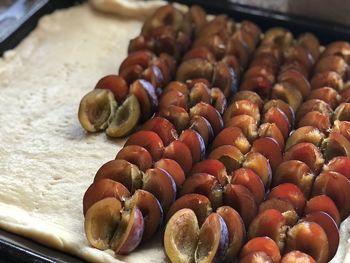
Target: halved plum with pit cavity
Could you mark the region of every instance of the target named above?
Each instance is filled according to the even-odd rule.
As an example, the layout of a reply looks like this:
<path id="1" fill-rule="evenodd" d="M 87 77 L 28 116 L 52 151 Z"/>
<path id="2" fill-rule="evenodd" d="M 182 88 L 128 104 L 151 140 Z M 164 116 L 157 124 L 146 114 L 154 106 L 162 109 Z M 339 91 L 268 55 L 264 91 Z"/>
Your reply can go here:
<path id="1" fill-rule="evenodd" d="M 138 131 L 130 136 L 125 143 L 124 146 L 134 145 L 138 145 L 144 147 L 151 154 L 153 161 L 157 161 L 158 160 L 162 157 L 164 149 L 164 145 L 162 140 L 161 139 L 158 134 L 152 131 Z"/>
<path id="2" fill-rule="evenodd" d="M 224 187 L 224 204 L 233 208 L 240 214 L 247 228 L 251 222 L 257 214 L 257 205 L 254 198 L 253 194 L 244 186 L 240 185 L 229 184 Z"/>
<path id="3" fill-rule="evenodd" d="M 96 174 L 94 178 L 94 183 L 102 179 L 110 179 L 114 181 L 118 182 L 125 186 L 131 193 L 138 189 L 142 187 L 142 173 L 139 168 L 135 165 L 127 161 L 123 160 L 113 160 L 106 163 L 100 167 Z"/>
<path id="4" fill-rule="evenodd" d="M 226 168 L 227 173 L 229 174 L 234 170 L 238 169 L 242 164 L 244 160 L 244 156 L 237 147 L 236 147 L 232 145 L 224 145 L 216 148 L 209 154 L 208 158 L 210 159 L 214 159 L 218 160 L 224 164 Z"/>
<path id="5" fill-rule="evenodd" d="M 243 247 L 241 251 L 240 258 L 242 260 L 243 260 L 245 256 L 249 255 L 250 253 L 259 252 L 264 252 L 271 258 L 273 263 L 279 263 L 281 259 L 281 256 L 279 248 L 277 245 L 271 238 L 267 237 L 257 237 L 248 241 Z"/>
<path id="6" fill-rule="evenodd" d="M 222 217 L 226 224 L 228 231 L 228 248 L 226 252 L 225 258 L 225 262 L 229 262 L 234 258 L 236 257 L 246 238 L 246 232 L 243 220 L 236 210 L 235 210 L 229 206 L 220 206 L 215 212 Z"/>
<path id="7" fill-rule="evenodd" d="M 306 199 L 304 195 L 300 189 L 294 184 L 290 183 L 283 183 L 271 189 L 270 193 L 267 195 L 267 199 L 276 198 L 278 198 L 290 201 L 293 205 L 297 213 L 300 215 L 302 214 L 306 203 Z"/>
<path id="8" fill-rule="evenodd" d="M 294 226 L 287 232 L 286 245 L 286 253 L 291 251 L 298 250 L 302 252 L 307 253 L 314 258 L 316 262 L 324 263 L 328 262 L 329 252 L 328 248 L 329 244 L 327 236 L 325 232 L 321 226 L 317 223 L 304 221 L 299 223 Z"/>
<path id="9" fill-rule="evenodd" d="M 188 177 L 185 181 L 182 187 L 181 192 L 181 196 L 192 193 L 202 194 L 208 197 L 214 209 L 222 205 L 222 193 L 223 191 L 221 186 L 218 181 L 214 176 L 207 173 L 197 173 Z"/>
<path id="10" fill-rule="evenodd" d="M 262 154 L 258 152 L 250 152 L 245 156 L 245 160 L 242 165 L 244 168 L 248 168 L 254 171 L 260 178 L 264 184 L 266 190 L 269 186 L 271 181 L 272 176 L 272 172 L 269 160 Z"/>
<path id="11" fill-rule="evenodd" d="M 120 159 L 125 160 L 131 163 L 136 165 L 140 170 L 144 172 L 152 166 L 152 157 L 148 151 L 144 148 L 140 146 L 136 145 L 128 145 L 130 146 L 123 147 L 118 153 L 115 159 Z"/>
<path id="12" fill-rule="evenodd" d="M 323 159 L 323 155 L 318 147 L 311 143 L 306 142 L 302 142 L 302 143 L 295 144 L 295 145 L 288 149 L 288 150 L 284 155 L 284 159 L 285 161 L 292 160 L 298 160 L 304 162 L 311 169 L 314 174 L 318 174 L 321 170 L 325 160 Z"/>
<path id="13" fill-rule="evenodd" d="M 230 127 L 223 129 L 215 138 L 211 145 L 211 150 L 223 145 L 233 145 L 237 147 L 243 154 L 246 154 L 250 149 L 250 144 L 240 128 L 236 127 Z"/>
<path id="14" fill-rule="evenodd" d="M 224 185 L 226 184 L 228 179 L 227 174 L 226 168 L 223 163 L 218 160 L 212 159 L 206 159 L 193 165 L 190 175 L 193 175 L 197 173 L 207 173 L 213 175 L 220 183 L 220 184 Z"/>
<path id="15" fill-rule="evenodd" d="M 145 173 L 143 177 L 143 184 L 142 189 L 147 191 L 153 194 L 158 200 L 163 209 L 164 212 L 167 212 L 169 208 L 176 198 L 176 185 L 172 177 L 164 170 L 160 168 L 151 168 L 153 169 L 148 169 Z"/>
<path id="16" fill-rule="evenodd" d="M 253 143 L 251 150 L 253 152 L 258 152 L 262 154 L 269 160 L 272 170 L 273 171 L 275 171 L 278 166 L 283 160 L 282 153 L 279 145 L 276 140 L 270 137 L 264 137 L 262 138 L 256 139 Z"/>
<path id="17" fill-rule="evenodd" d="M 314 183 L 312 195 L 315 196 L 324 194 L 330 197 L 334 202 L 338 209 L 340 213 L 341 219 L 343 220 L 349 216 L 350 212 L 350 181 L 343 175 L 339 173 L 330 171 L 324 171 L 318 176 L 316 178 Z"/>
<path id="18" fill-rule="evenodd" d="M 304 162 L 297 160 L 288 160 L 290 161 L 285 161 L 280 164 L 276 170 L 276 172 L 273 178 L 273 186 L 276 186 L 282 183 L 292 183 L 296 185 L 301 189 L 307 199 L 309 196 L 314 179 L 314 175 L 311 170 Z"/>
<path id="19" fill-rule="evenodd" d="M 168 220 L 178 211 L 182 209 L 189 209 L 193 211 L 197 217 L 198 223 L 201 226 L 205 220 L 212 211 L 212 207 L 209 199 L 205 196 L 200 194 L 192 193 L 191 194 L 187 194 L 180 197 L 172 204 L 166 216 L 166 221 L 170 221 Z"/>
<path id="20" fill-rule="evenodd" d="M 261 237 L 266 236 L 270 238 L 275 241 L 281 251 L 283 251 L 286 236 L 287 226 L 285 217 L 283 216 L 281 212 L 275 209 L 268 209 L 261 212 L 254 218 L 249 227 L 248 234 L 248 239 L 251 239 L 255 237 Z"/>

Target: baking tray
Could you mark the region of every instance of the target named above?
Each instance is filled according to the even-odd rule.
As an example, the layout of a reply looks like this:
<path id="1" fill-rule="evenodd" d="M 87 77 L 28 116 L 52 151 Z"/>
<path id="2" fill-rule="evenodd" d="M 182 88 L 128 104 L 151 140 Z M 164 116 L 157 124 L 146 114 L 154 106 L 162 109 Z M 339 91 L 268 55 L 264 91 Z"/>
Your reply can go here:
<path id="1" fill-rule="evenodd" d="M 227 0 L 218 0 L 214 1 L 200 0 L 178 0 L 178 2 L 190 5 L 197 4 L 202 6 L 210 13 L 225 13 L 231 16 L 237 21 L 247 19 L 256 23 L 264 30 L 271 27 L 278 26 L 286 27 L 296 35 L 307 31 L 315 33 L 319 38 L 322 44 L 326 44 L 332 41 L 341 40 L 350 40 L 350 26 L 314 19 L 293 15 L 285 14 L 264 9 L 237 4 L 233 4 Z M 0 263 L 25 263 L 29 262 L 42 263 L 62 262 L 83 263 L 82 260 L 69 255 L 64 254 L 34 242 L 28 239 L 0 230 Z M 41 16 L 52 12 L 57 9 L 65 8 L 85 1 L 83 0 L 42 0 L 42 5 L 30 13 L 23 16 L 21 20 L 17 21 L 17 24 L 4 40 L 0 41 L 0 56 L 7 50 L 12 49 L 34 29 Z"/>

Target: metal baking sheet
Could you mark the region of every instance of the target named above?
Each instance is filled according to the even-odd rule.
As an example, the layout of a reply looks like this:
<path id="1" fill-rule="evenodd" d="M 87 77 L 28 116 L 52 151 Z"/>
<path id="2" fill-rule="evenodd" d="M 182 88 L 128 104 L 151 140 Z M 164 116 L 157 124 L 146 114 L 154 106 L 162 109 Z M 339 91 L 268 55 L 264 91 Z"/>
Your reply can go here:
<path id="1" fill-rule="evenodd" d="M 7 50 L 13 48 L 35 28 L 40 17 L 44 15 L 52 12 L 57 9 L 64 8 L 80 3 L 84 0 L 0 0 L 0 56 Z"/>
<path id="2" fill-rule="evenodd" d="M 287 28 L 296 34 L 308 31 L 315 33 L 320 39 L 323 44 L 337 40 L 350 40 L 350 28 L 349 26 L 312 19 L 293 15 L 289 15 L 274 11 L 233 3 L 227 0 L 205 1 L 207 0 L 178 0 L 178 2 L 191 5 L 196 4 L 203 6 L 209 13 L 225 13 L 230 15 L 237 21 L 248 19 L 258 24 L 263 30 L 275 26 L 281 26 Z M 13 0 L 1 0 L 0 5 L 0 56 L 7 50 L 13 48 L 34 29 L 40 17 L 57 9 L 64 8 L 83 2 L 83 0 Z M 62 253 L 36 243 L 28 239 L 0 230 L 0 263 L 25 262 L 47 263 L 56 262 L 63 262 L 82 263 L 82 260 Z M 13 5 L 17 5 L 18 12 L 14 13 Z"/>

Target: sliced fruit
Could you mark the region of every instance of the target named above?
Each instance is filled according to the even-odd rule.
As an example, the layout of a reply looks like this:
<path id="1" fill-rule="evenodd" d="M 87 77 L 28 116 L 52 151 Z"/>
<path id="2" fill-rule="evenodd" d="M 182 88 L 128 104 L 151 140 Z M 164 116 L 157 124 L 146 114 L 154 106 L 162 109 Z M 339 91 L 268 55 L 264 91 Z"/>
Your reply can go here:
<path id="1" fill-rule="evenodd" d="M 117 110 L 113 118 L 111 123 L 106 130 L 106 134 L 111 137 L 121 137 L 125 136 L 131 132 L 136 126 L 139 121 L 141 114 L 141 110 L 140 105 L 137 99 L 134 95 L 130 95 Z"/>
<path id="2" fill-rule="evenodd" d="M 249 115 L 239 115 L 234 117 L 233 117 L 229 120 L 225 126 L 226 127 L 236 127 L 240 128 L 247 139 L 251 142 L 252 142 L 257 138 L 258 134 L 257 129 L 258 131 L 258 124 L 254 118 Z"/>
<path id="3" fill-rule="evenodd" d="M 232 172 L 231 179 L 230 183 L 233 184 L 243 185 L 244 186 L 251 191 L 257 204 L 259 204 L 264 200 L 265 194 L 265 188 L 263 183 L 259 176 L 252 170 L 247 168 L 242 168 L 235 170 Z"/>
<path id="4" fill-rule="evenodd" d="M 273 263 L 277 263 L 281 261 L 281 256 L 279 248 L 277 245 L 271 238 L 267 237 L 257 237 L 248 241 L 243 247 L 241 251 L 240 258 L 242 259 L 249 254 L 255 252 L 263 252 L 267 254 L 272 260 Z"/>
<path id="5" fill-rule="evenodd" d="M 338 92 L 333 88 L 329 87 L 322 87 L 320 88 L 319 88 L 312 90 L 308 97 L 308 100 L 314 99 L 318 99 L 323 101 L 330 105 L 330 107 L 334 110 L 337 106 L 339 104 L 340 96 Z"/>
<path id="6" fill-rule="evenodd" d="M 198 220 L 198 224 L 201 226 L 205 220 L 209 215 L 212 211 L 212 207 L 210 202 L 208 198 L 205 196 L 200 194 L 192 193 L 191 194 L 187 194 L 180 197 L 172 204 L 168 212 L 166 217 L 166 221 L 167 221 L 178 211 L 185 208 L 188 209 L 192 210 L 195 214 Z"/>
<path id="7" fill-rule="evenodd" d="M 322 55 L 323 56 L 334 55 L 339 56 L 345 59 L 349 64 L 350 60 L 350 45 L 348 42 L 344 41 L 334 41 L 328 45 Z"/>
<path id="8" fill-rule="evenodd" d="M 91 91 L 83 97 L 80 103 L 78 115 L 80 123 L 84 129 L 90 132 L 95 132 L 100 131 L 106 129 L 111 122 L 115 114 L 117 107 L 117 103 L 112 92 L 106 89 L 96 89 Z"/>
<path id="9" fill-rule="evenodd" d="M 279 198 L 281 199 L 290 201 L 293 205 L 297 213 L 300 215 L 302 214 L 306 203 L 306 199 L 303 194 L 301 190 L 295 185 L 291 183 L 283 183 L 271 189 L 270 193 L 267 195 L 267 199 L 275 198 Z"/>
<path id="10" fill-rule="evenodd" d="M 286 115 L 288 119 L 290 124 L 293 125 L 295 120 L 295 116 L 294 111 L 290 105 L 284 101 L 279 99 L 271 99 L 265 103 L 263 109 L 263 113 L 266 113 L 270 108 L 275 107 L 276 107 L 282 111 Z"/>
<path id="11" fill-rule="evenodd" d="M 101 250 L 105 250 L 110 248 L 110 242 L 113 236 L 115 230 L 119 223 L 120 223 L 122 206 L 121 202 L 117 199 L 113 197 L 109 197 L 101 200 L 95 203 L 88 209 L 85 217 L 84 226 L 85 232 L 87 239 L 92 246 Z"/>
<path id="12" fill-rule="evenodd" d="M 181 131 L 189 127 L 190 118 L 189 114 L 184 108 L 177 106 L 173 105 L 169 105 L 168 107 L 167 107 L 160 110 L 162 111 L 158 112 L 158 115 L 165 118 L 171 122 L 175 127 L 178 133 L 181 133 Z"/>
<path id="13" fill-rule="evenodd" d="M 334 120 L 333 130 L 338 132 L 342 135 L 349 141 L 350 141 L 350 122 L 348 121 L 340 121 L 336 120 L 335 122 Z"/>
<path id="14" fill-rule="evenodd" d="M 291 106 L 294 112 L 296 112 L 302 103 L 303 100 L 301 92 L 293 87 L 293 86 L 287 83 L 282 84 L 275 84 L 273 88 L 272 87 L 272 92 L 271 97 L 274 99 L 279 99 L 283 101 L 284 101 Z"/>
<path id="15" fill-rule="evenodd" d="M 166 171 L 174 180 L 178 190 L 179 189 L 180 189 L 182 185 L 185 180 L 185 174 L 182 168 L 175 160 L 164 158 L 161 159 L 154 163 L 154 168 L 160 168 Z"/>
<path id="16" fill-rule="evenodd" d="M 278 127 L 276 123 L 268 123 L 268 122 L 260 125 L 258 131 L 258 136 L 261 138 L 266 137 L 270 137 L 276 140 L 280 147 L 280 149 L 284 149 L 285 146 L 284 137 L 281 131 Z"/>
<path id="17" fill-rule="evenodd" d="M 299 72 L 295 70 L 291 69 L 289 70 L 283 71 L 282 73 L 278 75 L 278 82 L 281 83 L 287 83 L 293 86 L 300 91 L 301 94 L 304 99 L 308 97 L 310 93 L 311 89 L 311 87 L 309 81 Z M 304 52 L 303 56 L 307 56 L 306 60 L 308 60 L 308 55 L 307 55 Z M 310 69 L 310 63 L 307 68 Z M 300 50 L 304 50 L 301 48 L 297 49 Z"/>
<path id="18" fill-rule="evenodd" d="M 214 136 L 214 132 L 212 127 L 210 123 L 205 117 L 199 115 L 195 115 L 191 117 L 190 121 L 189 128 L 194 130 L 198 132 L 204 140 L 205 146 L 206 144 L 207 146 Z"/>
<path id="19" fill-rule="evenodd" d="M 119 200 L 119 201 L 123 201 L 128 197 L 130 196 L 130 193 L 126 187 L 120 183 L 117 182 L 110 179 L 102 179 L 97 181 L 90 185 L 88 189 L 86 191 L 83 198 L 83 214 L 86 215 L 86 213 L 91 206 L 95 203 L 101 200 L 106 198 L 113 197 Z"/>
<path id="20" fill-rule="evenodd" d="M 139 79 L 134 82 L 130 85 L 130 93 L 135 95 L 140 105 L 140 108 L 142 112 L 142 114 L 140 117 L 142 121 L 145 121 L 149 119 L 154 113 L 158 105 L 158 100 L 157 96 L 155 92 L 155 87 L 149 82 L 143 79 Z"/>
<path id="21" fill-rule="evenodd" d="M 232 101 L 247 100 L 251 101 L 259 107 L 259 109 L 261 109 L 263 105 L 263 101 L 257 93 L 249 90 L 240 90 L 234 95 Z"/>
<path id="22" fill-rule="evenodd" d="M 304 194 L 305 197 L 308 198 L 310 194 L 311 188 L 314 181 L 314 175 L 311 170 L 304 162 L 297 160 L 288 160 L 290 161 L 285 161 L 280 164 L 276 170 L 276 172 L 273 178 L 273 186 L 276 186 L 282 183 L 291 183 L 297 185 Z"/>
<path id="23" fill-rule="evenodd" d="M 178 263 L 194 262 L 194 256 L 198 241 L 199 233 L 199 228 L 197 219 L 195 213 L 190 209 L 181 209 L 174 214 L 170 219 L 167 224 L 165 228 L 164 237 L 164 244 L 165 252 L 171 262 Z"/>
<path id="24" fill-rule="evenodd" d="M 192 163 L 193 163 L 191 151 L 187 145 L 183 142 L 176 140 L 172 142 L 168 145 L 168 146 L 164 148 L 164 152 L 162 156 L 162 158 L 166 158 L 175 160 L 182 168 L 186 175 L 189 172 L 192 167 Z"/>
<path id="25" fill-rule="evenodd" d="M 192 129 L 187 129 L 183 131 L 179 137 L 180 141 L 187 145 L 191 152 L 192 158 L 193 163 L 196 163 L 200 161 L 204 158 L 206 150 L 205 144 L 203 139 L 199 133 Z"/>
<path id="26" fill-rule="evenodd" d="M 269 160 L 262 154 L 258 152 L 250 152 L 245 156 L 245 160 L 242 165 L 244 168 L 248 168 L 254 171 L 260 178 L 264 184 L 266 190 L 269 186 L 271 181 L 272 176 L 272 172 Z"/>
<path id="27" fill-rule="evenodd" d="M 260 114 L 258 106 L 254 103 L 248 100 L 238 100 L 240 101 L 236 101 L 229 105 L 229 106 L 226 110 L 223 117 L 224 121 L 226 125 L 232 117 L 240 115 L 248 115 L 253 117 L 256 121 L 258 124 L 260 121 Z"/>
<path id="28" fill-rule="evenodd" d="M 216 148 L 209 154 L 208 158 L 210 159 L 214 159 L 218 160 L 224 164 L 226 168 L 227 173 L 229 174 L 233 171 L 239 168 L 242 164 L 244 160 L 244 156 L 237 147 L 236 147 L 232 145 L 224 145 Z"/>
<path id="29" fill-rule="evenodd" d="M 144 69 L 148 67 L 151 61 L 154 57 L 154 56 L 155 55 L 148 51 L 145 51 L 141 50 L 143 51 L 138 51 L 130 53 L 124 60 L 121 64 L 119 68 L 119 72 L 123 71 L 126 68 L 130 66 L 139 65 Z"/>
<path id="30" fill-rule="evenodd" d="M 159 111 L 166 108 L 171 105 L 177 106 L 183 108 L 187 111 L 188 109 L 188 101 L 187 96 L 186 96 L 182 93 L 179 91 L 173 90 L 171 90 L 164 93 L 165 92 L 163 92 L 160 98 L 158 108 Z"/>
<path id="31" fill-rule="evenodd" d="M 213 53 L 206 47 L 196 47 L 191 49 L 183 56 L 182 60 L 184 61 L 196 58 L 199 58 L 204 59 L 208 61 L 215 62 L 215 57 Z"/>
<path id="32" fill-rule="evenodd" d="M 326 71 L 322 72 L 316 73 L 312 76 L 311 83 L 312 90 L 324 87 L 330 87 L 335 89 L 336 91 L 341 92 L 343 89 L 343 80 L 341 76 L 336 72 L 332 71 Z"/>
<path id="33" fill-rule="evenodd" d="M 151 193 L 157 198 L 164 212 L 166 213 L 171 205 L 176 199 L 176 185 L 172 177 L 164 170 L 160 168 L 153 168 L 147 170 L 144 175 L 143 180 L 143 184 L 142 189 Z"/>
<path id="34" fill-rule="evenodd" d="M 146 241 L 153 237 L 156 232 L 159 228 L 162 223 L 163 219 L 163 211 L 161 206 L 159 202 L 154 195 L 147 191 L 139 189 L 140 190 L 136 190 L 132 197 L 125 201 L 125 209 L 132 209 L 132 207 L 137 206 L 141 212 L 144 220 L 144 229 L 142 239 L 144 241 Z"/>
<path id="35" fill-rule="evenodd" d="M 315 111 L 319 111 L 319 112 L 327 115 L 331 115 L 333 112 L 330 106 L 325 102 L 321 100 L 317 99 L 311 99 L 313 100 L 308 100 L 301 105 L 296 114 L 296 121 L 299 122 L 302 117 L 309 112 Z"/>
<path id="36" fill-rule="evenodd" d="M 130 136 L 125 143 L 124 146 L 134 145 L 138 145 L 144 147 L 151 154 L 153 161 L 155 161 L 159 160 L 162 156 L 164 151 L 164 147 L 163 142 L 157 133 L 156 133 L 152 131 L 138 131 Z"/>
<path id="37" fill-rule="evenodd" d="M 346 177 L 339 173 L 330 171 L 326 171 L 317 176 L 314 184 L 313 189 L 312 195 L 315 196 L 323 194 L 329 196 L 334 202 L 338 209 L 340 213 L 341 219 L 343 220 L 349 216 L 350 212 L 350 181 Z"/>
<path id="38" fill-rule="evenodd" d="M 281 260 L 281 263 L 296 263 L 300 262 L 307 263 L 316 263 L 316 261 L 309 255 L 298 250 L 294 250 L 284 255 Z"/>
<path id="39" fill-rule="evenodd" d="M 222 115 L 223 115 L 227 107 L 227 100 L 224 94 L 221 90 L 222 89 L 216 88 L 215 87 L 211 89 L 211 96 L 212 104 L 217 111 Z"/>
<path id="40" fill-rule="evenodd" d="M 227 227 L 228 233 L 228 248 L 225 257 L 225 262 L 229 262 L 236 257 L 245 240 L 246 236 L 246 232 L 243 220 L 236 210 L 228 206 L 220 206 L 215 212 L 220 215 L 224 220 Z"/>
<path id="41" fill-rule="evenodd" d="M 329 244 L 327 236 L 325 232 L 321 226 L 316 223 L 312 222 L 308 222 L 304 221 L 299 223 L 294 226 L 287 232 L 286 247 L 286 251 L 287 253 L 291 251 L 298 250 L 305 253 L 309 254 L 317 262 L 323 263 L 328 262 L 329 252 L 328 248 Z"/>
<path id="42" fill-rule="evenodd" d="M 286 151 L 296 144 L 303 142 L 308 142 L 313 144 L 318 147 L 321 146 L 322 142 L 325 137 L 324 133 L 323 133 L 317 128 L 313 126 L 304 126 L 297 129 L 291 133 L 287 140 L 285 150 Z"/>
<path id="43" fill-rule="evenodd" d="M 245 186 L 239 185 L 227 184 L 224 189 L 224 204 L 233 208 L 240 214 L 244 222 L 246 227 L 248 226 L 257 214 L 257 205 L 254 199 L 253 195 Z"/>
<path id="44" fill-rule="evenodd" d="M 327 114 L 322 113 L 318 111 L 313 111 L 306 113 L 300 120 L 297 125 L 297 127 L 312 126 L 320 130 L 320 131 L 325 134 L 329 134 L 328 133 L 331 127 L 331 123 L 330 116 Z"/>
<path id="45" fill-rule="evenodd" d="M 136 165 L 143 172 L 152 167 L 152 157 L 148 151 L 144 148 L 140 146 L 136 145 L 128 145 L 130 146 L 123 147 L 118 153 L 115 159 L 120 159 L 125 160 L 131 163 Z"/>
<path id="46" fill-rule="evenodd" d="M 218 134 L 223 128 L 223 120 L 220 114 L 214 107 L 209 104 L 202 102 L 201 102 L 193 106 L 190 110 L 190 116 L 193 117 L 193 116 L 198 115 L 205 117 L 210 123 L 213 129 L 214 133 L 214 134 Z"/>
<path id="47" fill-rule="evenodd" d="M 333 119 L 334 120 L 346 121 L 350 121 L 350 103 L 341 103 L 335 110 L 334 112 Z"/>
<path id="48" fill-rule="evenodd" d="M 259 205 L 259 214 L 266 210 L 273 209 L 274 209 L 282 213 L 282 214 L 285 219 L 286 224 L 289 226 L 294 226 L 297 221 L 299 217 L 295 210 L 294 206 L 293 205 L 290 201 L 284 199 L 278 198 L 272 198 L 266 200 Z"/>
<path id="49" fill-rule="evenodd" d="M 283 216 L 281 212 L 275 209 L 268 209 L 261 212 L 254 218 L 249 227 L 248 234 L 248 239 L 251 239 L 255 237 L 262 237 L 266 236 L 270 238 L 275 241 L 281 251 L 283 251 L 286 236 L 287 226 L 285 217 Z"/>
<path id="50" fill-rule="evenodd" d="M 114 181 L 118 182 L 125 186 L 131 194 L 137 189 L 141 188 L 142 184 L 142 173 L 138 167 L 125 160 L 113 160 L 106 163 L 100 167 L 96 174 L 94 178 L 94 182 L 103 179 L 110 179 Z"/>
<path id="51" fill-rule="evenodd" d="M 211 150 L 223 145 L 231 145 L 235 146 L 244 154 L 246 154 L 250 149 L 250 144 L 240 128 L 236 127 L 230 127 L 223 129 L 215 138 L 211 145 Z"/>
<path id="52" fill-rule="evenodd" d="M 314 144 L 306 142 L 302 142 L 302 143 L 295 144 L 295 145 L 288 149 L 288 150 L 284 155 L 284 161 L 293 160 L 298 160 L 304 162 L 311 169 L 313 173 L 317 175 L 321 170 L 325 160 L 323 158 L 321 151 Z"/>
<path id="53" fill-rule="evenodd" d="M 350 156 L 350 143 L 343 135 L 338 132 L 334 131 L 333 131 L 329 134 L 328 138 L 324 140 L 324 153 L 327 160 L 330 160 L 338 156 L 346 156 L 348 159 Z"/>
<path id="54" fill-rule="evenodd" d="M 177 70 L 176 75 L 176 80 L 183 82 L 190 79 L 203 78 L 210 80 L 212 79 L 213 71 L 214 71 L 214 67 L 212 63 L 204 59 L 199 58 L 195 58 L 193 59 L 187 60 L 181 63 Z"/>
<path id="55" fill-rule="evenodd" d="M 323 170 L 328 171 L 332 171 L 340 173 L 345 176 L 349 181 L 350 179 L 350 159 L 346 157 L 342 156 L 338 156 L 340 157 L 336 157 L 329 161 L 323 168 Z"/>
<path id="56" fill-rule="evenodd" d="M 307 213 L 302 220 L 310 222 L 314 222 L 318 224 L 322 227 L 325 232 L 327 236 L 329 247 L 329 256 L 328 260 L 330 261 L 335 255 L 337 251 L 339 243 L 339 230 L 337 225 L 330 215 L 329 217 L 327 213 L 320 211 L 316 211 L 318 212 Z"/>
<path id="57" fill-rule="evenodd" d="M 307 214 L 314 212 L 318 212 L 319 211 L 324 212 L 331 216 L 338 226 L 340 225 L 341 221 L 339 211 L 334 202 L 331 198 L 326 195 L 317 195 L 308 200 L 305 207 L 304 213 Z"/>
<path id="58" fill-rule="evenodd" d="M 193 165 L 191 172 L 188 174 L 193 175 L 197 173 L 207 173 L 213 175 L 220 183 L 220 184 L 224 185 L 226 184 L 228 179 L 227 174 L 226 168 L 223 163 L 218 160 L 212 159 L 206 159 Z"/>
<path id="59" fill-rule="evenodd" d="M 253 152 L 258 152 L 262 154 L 269 160 L 272 170 L 273 171 L 275 171 L 279 164 L 283 161 L 282 154 L 280 147 L 276 140 L 270 137 L 263 137 L 265 138 L 260 138 L 254 141 L 251 150 Z"/>
<path id="60" fill-rule="evenodd" d="M 208 263 L 219 261 L 223 260 L 227 250 L 228 246 L 228 230 L 226 225 L 224 221 L 220 215 L 216 213 L 212 213 L 207 217 L 205 221 L 202 225 L 200 229 L 197 247 L 195 253 L 195 262 Z"/>
<path id="61" fill-rule="evenodd" d="M 269 98 L 273 84 L 269 79 L 265 77 L 259 76 L 260 77 L 256 77 L 248 79 L 242 82 L 240 86 L 240 90 L 244 91 L 249 90 L 247 91 L 252 91 L 256 93 L 263 99 Z"/>
<path id="62" fill-rule="evenodd" d="M 321 52 L 320 49 L 320 44 L 318 39 L 313 33 L 308 32 L 301 34 L 298 38 L 298 44 L 299 44 L 307 49 L 310 53 L 315 61 L 317 61 L 319 57 Z"/>
<path id="63" fill-rule="evenodd" d="M 319 72 L 332 71 L 337 72 L 344 80 L 346 72 L 348 66 L 345 60 L 341 57 L 333 55 L 327 55 L 329 56 L 322 57 L 317 63 L 314 69 L 314 72 Z"/>
<path id="64" fill-rule="evenodd" d="M 196 173 L 187 178 L 184 183 L 181 190 L 181 195 L 185 195 L 187 194 L 194 193 L 201 194 L 207 197 L 210 201 L 212 205 L 213 210 L 222 205 L 222 193 L 223 191 L 221 186 L 218 181 L 214 176 L 207 173 Z"/>
<path id="65" fill-rule="evenodd" d="M 174 126 L 171 122 L 164 118 L 160 117 L 153 117 L 143 124 L 141 128 L 143 130 L 152 131 L 158 134 L 158 135 L 161 139 L 163 142 L 164 146 L 168 145 L 173 141 L 177 139 L 178 139 L 178 135 Z"/>
<path id="66" fill-rule="evenodd" d="M 191 106 L 195 106 L 196 104 L 200 102 L 204 102 L 210 104 L 211 102 L 211 91 L 207 85 L 202 82 L 198 82 L 197 84 L 196 82 L 190 90 L 189 97 L 189 101 Z"/>
<path id="67" fill-rule="evenodd" d="M 288 136 L 291 129 L 291 125 L 287 117 L 284 113 L 283 111 L 276 107 L 272 107 L 264 113 L 263 123 L 275 123 L 282 133 L 284 138 L 286 139 Z"/>
<path id="68" fill-rule="evenodd" d="M 121 76 L 115 75 L 107 75 L 100 79 L 97 83 L 95 87 L 95 89 L 107 89 L 113 92 L 114 96 L 118 103 L 119 104 L 120 104 L 124 101 L 128 94 L 129 90 L 129 88 L 126 82 Z"/>
<path id="69" fill-rule="evenodd" d="M 163 92 L 171 91 L 173 90 L 181 92 L 183 95 L 188 96 L 189 94 L 189 87 L 185 83 L 178 81 L 172 81 L 168 83 L 166 87 L 165 87 Z"/>

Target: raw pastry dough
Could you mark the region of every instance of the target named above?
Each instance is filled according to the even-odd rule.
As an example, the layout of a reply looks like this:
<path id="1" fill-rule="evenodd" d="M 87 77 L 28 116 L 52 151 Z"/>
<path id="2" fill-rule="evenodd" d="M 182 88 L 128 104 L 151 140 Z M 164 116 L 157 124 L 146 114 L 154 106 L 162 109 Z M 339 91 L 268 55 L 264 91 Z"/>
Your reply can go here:
<path id="1" fill-rule="evenodd" d="M 82 96 L 93 88 L 99 78 L 107 74 L 116 73 L 121 62 L 127 55 L 126 51 L 129 40 L 139 34 L 142 21 L 99 13 L 85 4 L 54 13 L 41 19 L 38 26 L 16 49 L 6 52 L 0 60 L 0 105 L 1 109 L 0 120 L 0 227 L 4 229 L 33 239 L 41 243 L 78 256 L 92 262 L 121 262 L 114 257 L 112 251 L 104 252 L 91 248 L 85 238 L 83 227 L 82 198 L 85 191 L 92 181 L 95 173 L 102 164 L 114 158 L 124 141 L 107 139 L 104 133 L 89 135 L 81 128 L 77 118 L 78 105 Z M 119 257 L 124 262 L 151 262 L 163 262 L 165 257 L 159 240 L 156 244 L 150 244 L 127 257 Z"/>
<path id="2" fill-rule="evenodd" d="M 16 49 L 6 52 L 0 60 L 0 172 L 0 228 L 31 238 L 41 243 L 80 257 L 92 262 L 166 262 L 165 255 L 162 249 L 160 236 L 150 243 L 137 250 L 128 256 L 115 258 L 112 251 L 103 252 L 90 247 L 85 238 L 83 227 L 82 200 L 83 194 L 90 184 L 97 169 L 104 163 L 114 158 L 117 152 L 123 144 L 123 140 L 108 140 L 103 133 L 87 135 L 78 122 L 77 113 L 79 102 L 83 95 L 93 88 L 99 78 L 107 74 L 116 73 L 119 65 L 125 57 L 129 40 L 139 34 L 142 21 L 134 19 L 151 12 L 163 2 L 157 1 L 150 3 L 131 2 L 124 0 L 90 0 L 98 10 L 119 11 L 133 19 L 99 13 L 85 4 L 56 12 L 41 19 L 38 26 Z M 333 262 L 350 261 L 350 255 L 345 256 L 348 249 L 349 219 L 342 224 L 341 248 Z"/>

